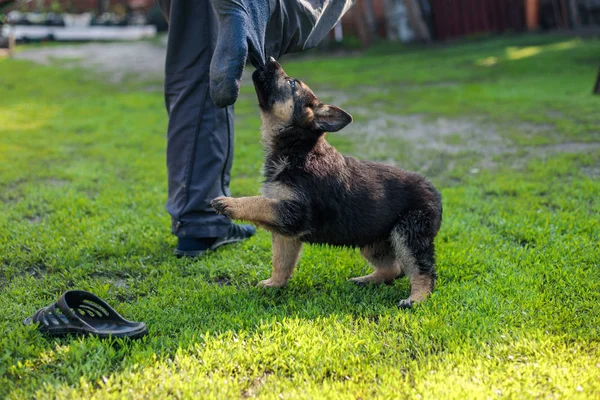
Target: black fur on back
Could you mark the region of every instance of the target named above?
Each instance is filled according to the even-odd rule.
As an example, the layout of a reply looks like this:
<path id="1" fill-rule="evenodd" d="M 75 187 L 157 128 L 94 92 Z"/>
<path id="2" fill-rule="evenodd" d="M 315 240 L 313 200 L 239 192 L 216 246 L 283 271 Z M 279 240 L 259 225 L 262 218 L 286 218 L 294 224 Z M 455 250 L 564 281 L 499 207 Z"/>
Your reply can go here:
<path id="1" fill-rule="evenodd" d="M 415 232 L 406 232 L 409 238 L 416 235 L 415 240 L 432 242 L 440 227 L 442 215 L 441 195 L 423 176 L 386 165 L 343 156 L 325 140 L 325 134 L 308 129 L 290 126 L 273 135 L 266 152 L 265 169 L 265 184 L 276 183 L 291 189 L 294 194 L 293 199 L 282 200 L 278 206 L 279 221 L 276 227 L 269 227 L 287 236 L 297 236 L 302 242 L 328 244 L 338 246 L 363 247 L 389 238 L 394 226 L 415 227 Z"/>

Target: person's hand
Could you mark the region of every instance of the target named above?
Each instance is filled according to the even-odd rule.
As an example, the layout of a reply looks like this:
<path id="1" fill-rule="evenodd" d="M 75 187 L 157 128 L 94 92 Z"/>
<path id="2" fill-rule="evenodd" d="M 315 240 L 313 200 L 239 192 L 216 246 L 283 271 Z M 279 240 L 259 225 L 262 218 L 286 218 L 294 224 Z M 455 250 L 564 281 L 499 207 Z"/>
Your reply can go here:
<path id="1" fill-rule="evenodd" d="M 234 103 L 239 95 L 240 81 L 250 51 L 250 61 L 256 66 L 265 64 L 264 44 L 267 25 L 270 17 L 269 0 L 211 0 L 219 20 L 219 32 L 216 46 L 210 66 L 210 94 L 213 101 L 218 107 L 225 107 Z"/>
<path id="2" fill-rule="evenodd" d="M 265 64 L 267 56 L 279 59 L 283 54 L 300 51 L 316 46 L 320 41 L 333 27 L 352 4 L 354 0 L 312 0 L 308 1 L 292 0 L 211 0 L 219 21 L 219 33 L 210 68 L 210 94 L 213 101 L 218 107 L 225 107 L 234 103 L 238 97 L 242 73 L 248 58 L 256 68 Z"/>

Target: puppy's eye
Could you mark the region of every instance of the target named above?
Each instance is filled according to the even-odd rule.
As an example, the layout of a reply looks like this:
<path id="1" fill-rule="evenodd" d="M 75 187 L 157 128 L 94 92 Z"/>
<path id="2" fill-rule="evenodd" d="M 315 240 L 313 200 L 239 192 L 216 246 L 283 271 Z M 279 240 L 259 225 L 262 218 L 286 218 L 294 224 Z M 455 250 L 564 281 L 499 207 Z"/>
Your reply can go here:
<path id="1" fill-rule="evenodd" d="M 295 89 L 296 81 L 294 80 L 290 80 L 289 82 L 292 89 Z"/>

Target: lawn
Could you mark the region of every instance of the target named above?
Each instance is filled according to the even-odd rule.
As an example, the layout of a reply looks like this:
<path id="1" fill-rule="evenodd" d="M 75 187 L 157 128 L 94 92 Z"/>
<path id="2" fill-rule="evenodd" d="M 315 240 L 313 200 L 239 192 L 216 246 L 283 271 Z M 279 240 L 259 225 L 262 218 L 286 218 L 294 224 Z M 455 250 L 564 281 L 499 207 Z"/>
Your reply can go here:
<path id="1" fill-rule="evenodd" d="M 294 277 L 285 289 L 264 290 L 255 285 L 270 274 L 270 239 L 264 230 L 250 241 L 193 261 L 171 256 L 176 240 L 170 233 L 166 210 L 165 130 L 167 121 L 162 95 L 133 80 L 111 86 L 88 72 L 41 66 L 18 60 L 0 59 L 0 398 L 365 398 L 600 398 L 600 380 L 600 96 L 590 95 L 600 60 L 600 41 L 553 36 L 525 36 L 473 41 L 429 48 L 379 45 L 360 55 L 310 56 L 283 60 L 288 74 L 305 80 L 324 100 L 335 101 L 355 116 L 355 124 L 328 138 L 344 152 L 424 172 L 440 189 L 444 198 L 444 221 L 437 240 L 438 286 L 429 301 L 405 312 L 394 305 L 409 292 L 406 278 L 382 287 L 357 287 L 346 280 L 370 271 L 357 250 L 307 246 Z M 79 338 L 50 339 L 23 325 L 21 320 L 71 288 L 89 290 L 104 298 L 127 318 L 148 323 L 149 335 L 138 341 Z M 245 85 L 236 108 L 236 148 L 232 187 L 234 196 L 258 193 L 262 159 L 256 101 L 251 85 Z"/>

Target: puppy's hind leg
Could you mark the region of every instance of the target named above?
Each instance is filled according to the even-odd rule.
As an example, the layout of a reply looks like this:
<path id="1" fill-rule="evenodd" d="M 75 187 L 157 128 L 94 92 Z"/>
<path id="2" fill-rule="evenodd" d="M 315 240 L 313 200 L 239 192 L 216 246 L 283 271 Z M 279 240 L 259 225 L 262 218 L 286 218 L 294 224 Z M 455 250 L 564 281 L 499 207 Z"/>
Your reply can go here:
<path id="1" fill-rule="evenodd" d="M 259 286 L 266 287 L 280 287 L 285 286 L 292 275 L 300 256 L 302 246 L 302 242 L 294 238 L 286 237 L 276 233 L 273 233 L 272 240 L 272 256 L 273 272 L 271 278 L 259 282 Z"/>
<path id="2" fill-rule="evenodd" d="M 350 279 L 358 285 L 389 283 L 403 275 L 402 267 L 396 258 L 392 247 L 390 241 L 386 241 L 378 242 L 369 246 L 364 247 L 360 249 L 361 253 L 366 260 L 374 267 L 375 271 L 368 275 Z"/>
<path id="3" fill-rule="evenodd" d="M 411 289 L 410 296 L 406 299 L 401 300 L 398 304 L 398 308 L 411 308 L 413 303 L 417 303 L 423 301 L 430 295 L 434 288 L 436 279 L 434 249 L 433 238 L 425 237 L 417 237 L 405 235 L 402 227 L 396 227 L 392 233 L 391 239 L 396 255 L 404 267 L 405 273 L 409 276 Z"/>

